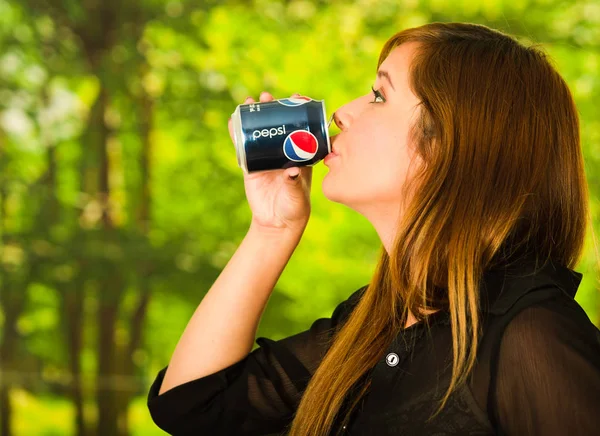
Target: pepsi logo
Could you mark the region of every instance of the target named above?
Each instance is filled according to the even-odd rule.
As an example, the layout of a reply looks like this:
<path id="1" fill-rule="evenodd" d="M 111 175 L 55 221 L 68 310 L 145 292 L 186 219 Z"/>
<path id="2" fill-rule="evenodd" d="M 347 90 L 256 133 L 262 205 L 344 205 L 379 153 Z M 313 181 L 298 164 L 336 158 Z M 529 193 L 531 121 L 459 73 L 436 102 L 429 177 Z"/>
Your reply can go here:
<path id="1" fill-rule="evenodd" d="M 284 141 L 283 146 L 283 150 L 286 157 L 292 161 L 299 162 L 303 162 L 312 159 L 316 154 L 318 147 L 318 142 L 315 136 L 307 130 L 298 130 L 289 134 Z"/>
<path id="2" fill-rule="evenodd" d="M 289 98 L 285 99 L 281 99 L 277 100 L 279 103 L 285 106 L 293 107 L 295 106 L 299 106 L 308 102 L 312 101 L 312 99 L 308 97 L 301 96 L 299 97 Z"/>

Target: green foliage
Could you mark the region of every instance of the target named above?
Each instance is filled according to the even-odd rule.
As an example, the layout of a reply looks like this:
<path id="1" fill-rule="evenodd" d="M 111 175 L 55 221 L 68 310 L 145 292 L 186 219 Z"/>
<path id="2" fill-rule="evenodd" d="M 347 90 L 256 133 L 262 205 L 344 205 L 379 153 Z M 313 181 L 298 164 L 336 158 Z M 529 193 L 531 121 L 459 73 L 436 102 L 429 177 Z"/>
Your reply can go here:
<path id="1" fill-rule="evenodd" d="M 71 333 L 79 327 L 83 341 L 77 352 L 83 376 L 84 414 L 89 427 L 96 421 L 94 388 L 106 386 L 129 407 L 129 434 L 160 434 L 145 410 L 145 394 L 157 370 L 165 365 L 191 314 L 244 237 L 250 218 L 241 175 L 227 130 L 227 120 L 239 102 L 266 89 L 278 98 L 297 92 L 326 101 L 328 113 L 354 97 L 370 92 L 381 45 L 396 31 L 434 21 L 466 21 L 485 24 L 517 36 L 521 41 L 542 43 L 573 90 L 581 115 L 582 137 L 592 204 L 593 228 L 599 235 L 598 218 L 600 119 L 595 109 L 600 96 L 600 10 L 594 2 L 494 1 L 304 1 L 205 2 L 145 0 L 101 3 L 104 20 L 84 2 L 67 1 L 0 0 L 0 288 L 2 347 L 12 353 L 2 361 L 3 380 L 12 384 L 13 434 L 75 434 L 75 408 L 68 398 L 72 369 L 68 356 Z M 280 279 L 262 319 L 258 335 L 278 339 L 306 329 L 315 318 L 329 316 L 334 306 L 370 279 L 379 249 L 378 235 L 363 217 L 324 198 L 320 186 L 327 169 L 318 164 L 314 169 L 311 219 L 301 242 Z M 600 320 L 595 248 L 590 237 L 585 257 L 578 270 L 585 274 L 577 299 L 597 325 Z M 131 363 L 131 369 L 102 368 L 99 338 L 108 322 L 100 316 L 106 308 L 116 308 L 112 350 L 115 362 Z M 141 324 L 143 339 L 135 343 L 136 312 L 147 292 L 150 299 Z M 119 384 L 109 377 L 114 369 L 127 381 Z"/>

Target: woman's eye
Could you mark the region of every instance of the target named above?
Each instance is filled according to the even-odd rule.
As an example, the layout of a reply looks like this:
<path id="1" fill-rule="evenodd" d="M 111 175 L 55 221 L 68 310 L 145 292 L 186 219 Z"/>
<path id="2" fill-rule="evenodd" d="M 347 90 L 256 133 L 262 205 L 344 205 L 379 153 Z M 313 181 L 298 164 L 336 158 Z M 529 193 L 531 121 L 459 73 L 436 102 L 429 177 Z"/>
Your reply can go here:
<path id="1" fill-rule="evenodd" d="M 374 100 L 371 102 L 369 103 L 374 103 L 385 102 L 385 99 L 379 90 L 375 90 L 372 86 L 372 91 L 374 96 Z M 380 101 L 377 100 L 380 99 Z"/>

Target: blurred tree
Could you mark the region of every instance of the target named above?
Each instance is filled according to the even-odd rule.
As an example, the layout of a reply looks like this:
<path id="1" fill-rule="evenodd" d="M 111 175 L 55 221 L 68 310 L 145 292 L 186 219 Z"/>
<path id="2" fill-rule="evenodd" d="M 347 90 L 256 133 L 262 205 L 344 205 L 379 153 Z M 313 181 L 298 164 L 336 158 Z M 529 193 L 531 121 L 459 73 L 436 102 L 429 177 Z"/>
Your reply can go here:
<path id="1" fill-rule="evenodd" d="M 597 212 L 600 124 L 595 108 L 600 92 L 599 11 L 593 2 L 488 1 L 484 3 L 434 0 L 424 2 L 371 0 L 333 1 L 270 0 L 211 2 L 140 0 L 132 1 L 0 0 L 0 305 L 2 312 L 0 351 L 0 430 L 2 435 L 43 433 L 41 418 L 27 421 L 10 400 L 22 388 L 43 399 L 67 397 L 73 405 L 73 423 L 54 422 L 54 432 L 82 435 L 124 435 L 137 432 L 129 424 L 131 404 L 143 397 L 156 370 L 165 365 L 185 324 L 243 237 L 250 217 L 244 194 L 242 178 L 227 132 L 227 119 L 238 102 L 265 89 L 280 97 L 298 92 L 326 99 L 328 111 L 370 90 L 380 46 L 395 31 L 433 21 L 476 21 L 515 35 L 525 42 L 541 41 L 574 91 L 581 114 L 583 144 L 595 218 Z M 306 328 L 317 316 L 329 316 L 334 305 L 369 279 L 378 249 L 378 237 L 365 219 L 325 199 L 318 188 L 325 169 L 316 165 L 313 184 L 313 214 L 302 241 L 277 285 L 262 319 L 259 335 L 281 338 Z M 585 276 L 577 298 L 591 316 L 600 324 L 594 252 L 590 249 L 580 268 Z M 153 427 L 146 413 L 138 433 L 147 435 Z"/>

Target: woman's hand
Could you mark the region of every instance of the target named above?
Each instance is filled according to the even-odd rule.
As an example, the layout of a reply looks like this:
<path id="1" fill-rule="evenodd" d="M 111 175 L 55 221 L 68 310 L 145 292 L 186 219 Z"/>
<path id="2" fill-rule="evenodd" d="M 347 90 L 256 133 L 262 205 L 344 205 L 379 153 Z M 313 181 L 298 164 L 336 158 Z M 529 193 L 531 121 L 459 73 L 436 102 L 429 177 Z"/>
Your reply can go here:
<path id="1" fill-rule="evenodd" d="M 252 212 L 252 221 L 251 226 L 259 230 L 274 231 L 280 230 L 284 231 L 303 232 L 309 219 L 311 209 L 310 202 L 310 193 L 312 177 L 312 166 L 292 167 L 284 169 L 260 171 L 244 174 L 244 180 L 246 196 Z M 272 101 L 273 97 L 267 92 L 262 92 L 258 101 L 263 102 Z M 232 119 L 228 124 L 230 136 L 233 142 Z M 255 103 L 254 99 L 248 97 L 243 104 Z M 295 93 L 292 97 L 300 95 Z"/>

